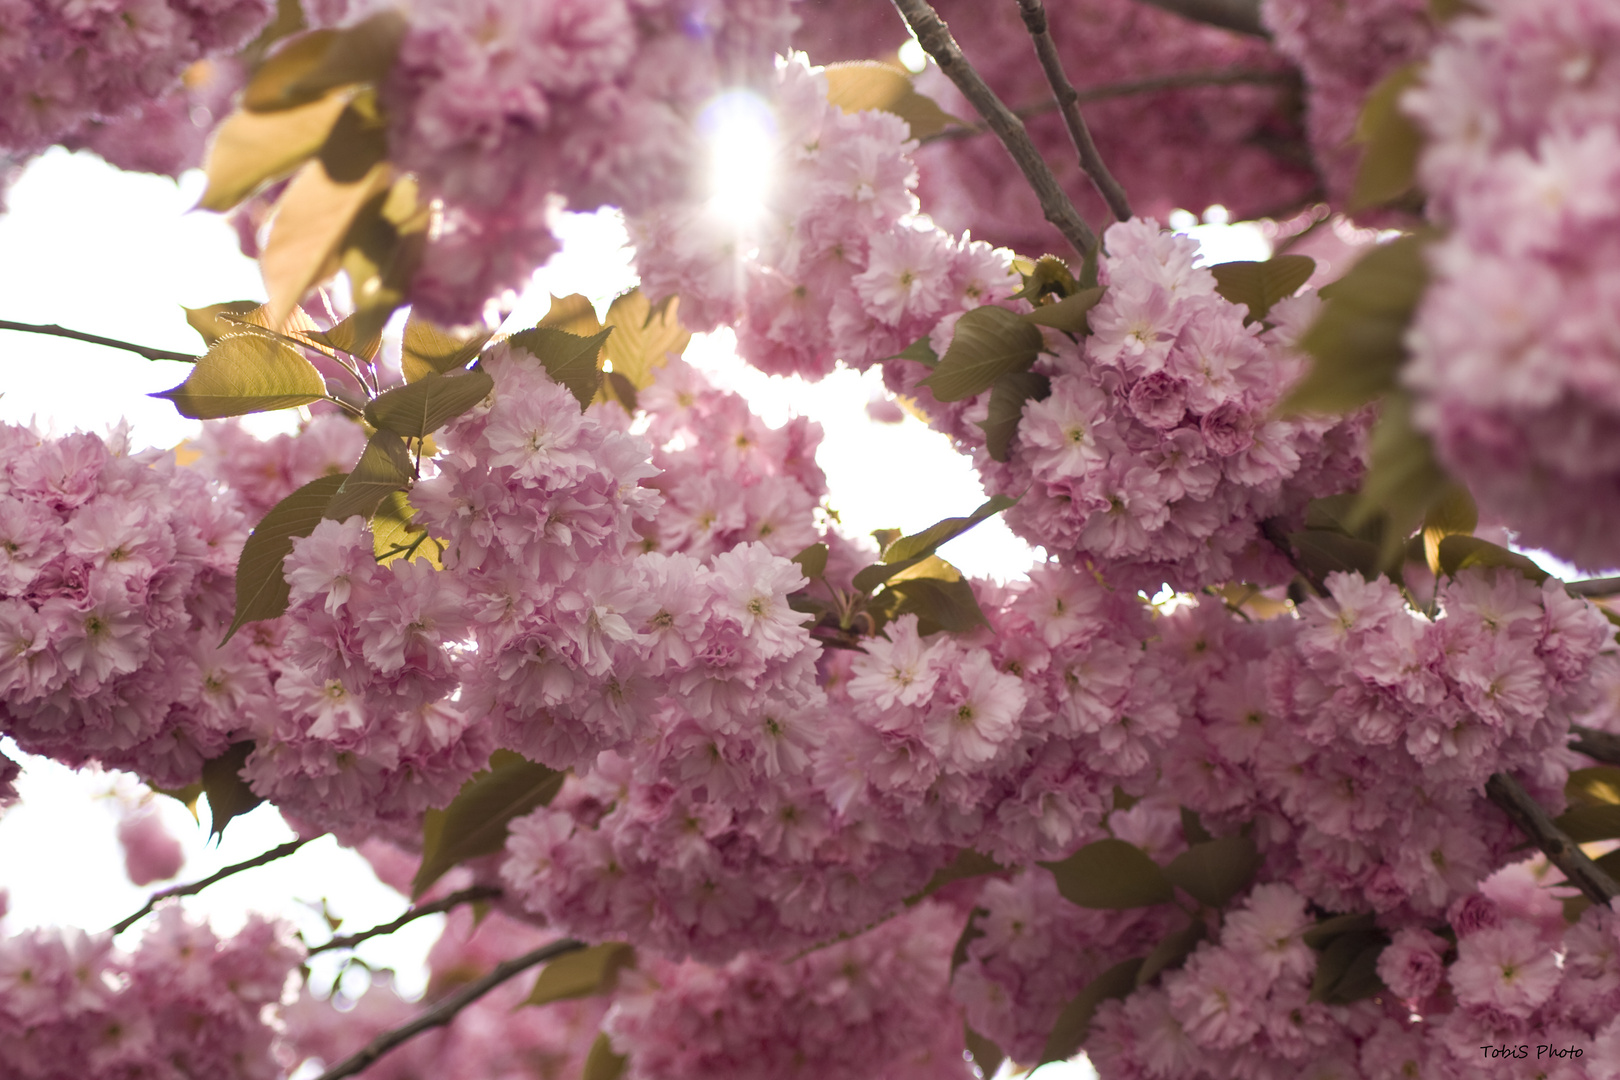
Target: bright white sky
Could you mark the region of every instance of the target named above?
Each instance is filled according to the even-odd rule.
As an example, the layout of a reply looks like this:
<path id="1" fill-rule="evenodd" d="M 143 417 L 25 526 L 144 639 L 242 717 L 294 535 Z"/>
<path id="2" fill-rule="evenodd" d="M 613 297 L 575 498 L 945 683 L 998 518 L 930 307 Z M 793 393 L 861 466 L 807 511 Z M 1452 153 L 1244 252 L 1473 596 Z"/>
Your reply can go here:
<path id="1" fill-rule="evenodd" d="M 9 212 L 0 218 L 0 319 L 61 326 L 188 353 L 200 347 L 180 308 L 264 296 L 256 267 L 238 253 L 233 232 L 214 214 L 187 212 L 203 190 L 200 173 L 180 181 L 116 171 L 93 156 L 54 150 L 36 160 L 9 192 Z M 735 358 L 725 334 L 696 339 L 686 355 L 722 385 L 744 394 L 767 421 L 776 425 L 795 413 L 816 418 L 829 433 L 818 456 L 846 530 L 858 536 L 886 526 L 912 531 L 978 506 L 984 495 L 967 461 L 950 450 L 945 438 L 910 418 L 895 426 L 872 423 L 864 413 L 867 400 L 882 393 L 879 375 L 841 371 L 817 384 L 762 375 Z M 53 923 L 100 930 L 140 907 L 148 891 L 126 881 L 114 833 L 119 799 L 138 798 L 141 788 L 126 776 L 68 770 L 38 758 L 25 758 L 21 803 L 0 816 L 0 888 L 10 892 L 6 931 Z M 37 424 L 49 432 L 103 431 L 124 416 L 138 445 L 171 446 L 194 434 L 199 425 L 177 416 L 171 404 L 144 396 L 181 382 L 186 368 L 92 345 L 35 335 L 0 332 L 0 422 Z M 377 882 L 362 859 L 326 838 L 273 865 L 239 875 L 185 902 L 227 933 L 251 909 L 292 918 L 316 942 L 326 933 L 318 911 L 324 898 L 349 932 L 391 919 L 407 906 L 400 896 Z M 564 218 L 565 250 L 537 278 L 514 312 L 513 325 L 543 315 L 549 293 L 584 292 L 602 312 L 616 294 L 632 286 L 622 227 L 611 215 Z M 158 798 L 165 821 L 188 855 L 180 880 L 195 880 L 292 838 L 269 806 L 235 820 L 218 848 L 207 844 L 207 832 L 178 803 Z M 969 573 L 1004 578 L 1022 573 L 1036 556 L 996 519 L 948 546 L 947 556 Z M 435 916 L 360 950 L 367 963 L 398 968 L 403 990 L 420 991 L 423 959 L 442 922 Z M 1189 213 L 1175 223 L 1201 237 L 1210 261 L 1268 257 L 1268 245 L 1256 228 L 1197 224 Z M 1074 1080 L 1095 1074 L 1082 1064 L 1041 1069 L 1042 1080 Z M 338 960 L 324 956 L 316 981 L 330 982 Z M 285 417 L 268 417 L 261 430 L 281 430 Z"/>

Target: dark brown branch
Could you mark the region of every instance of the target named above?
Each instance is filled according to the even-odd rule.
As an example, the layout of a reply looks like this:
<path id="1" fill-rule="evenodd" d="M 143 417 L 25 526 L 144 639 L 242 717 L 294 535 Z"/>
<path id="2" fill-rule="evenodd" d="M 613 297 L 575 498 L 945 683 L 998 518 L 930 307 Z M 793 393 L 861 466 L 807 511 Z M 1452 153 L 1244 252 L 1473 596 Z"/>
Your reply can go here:
<path id="1" fill-rule="evenodd" d="M 1104 84 L 1076 90 L 1076 103 L 1081 104 L 1143 94 L 1210 86 L 1290 84 L 1298 80 L 1297 72 L 1238 67 L 1233 68 L 1175 73 Z M 989 129 L 983 126 L 953 126 L 920 140 L 926 142 L 969 138 L 987 133 Z M 1026 120 L 1057 110 L 1057 99 L 1048 99 L 1012 110 L 1019 119 Z"/>
<path id="2" fill-rule="evenodd" d="M 1270 35 L 1260 16 L 1260 0 L 1138 0 L 1143 3 L 1174 13 L 1190 20 L 1249 35 L 1269 39 Z"/>
<path id="3" fill-rule="evenodd" d="M 1571 595 L 1581 597 L 1606 597 L 1620 594 L 1620 576 L 1582 580 L 1567 583 L 1565 589 Z"/>
<path id="4" fill-rule="evenodd" d="M 431 903 L 413 907 L 391 922 L 373 927 L 367 930 L 335 938 L 309 950 L 308 955 L 312 956 L 323 952 L 340 949 L 349 949 L 373 937 L 393 933 L 416 919 L 449 911 L 465 903 L 495 898 L 501 895 L 501 889 L 489 886 L 473 886 Z"/>
<path id="5" fill-rule="evenodd" d="M 1079 158 L 1080 165 L 1117 221 L 1127 221 L 1133 216 L 1125 190 L 1112 175 L 1103 161 L 1080 111 L 1078 93 L 1065 72 L 1050 32 L 1043 0 L 1017 0 L 1025 26 L 1034 43 L 1036 52 Z"/>
<path id="6" fill-rule="evenodd" d="M 892 0 L 921 45 L 998 136 L 1037 195 L 1046 220 L 1053 224 L 1084 258 L 1097 249 L 1097 237 L 1082 218 L 1038 152 L 1021 121 L 999 99 L 967 61 L 945 23 L 927 0 Z"/>
<path id="7" fill-rule="evenodd" d="M 225 867 L 209 877 L 190 884 L 173 886 L 154 893 L 140 910 L 122 920 L 111 929 L 113 934 L 121 933 L 152 911 L 159 902 L 164 899 L 197 894 L 213 884 L 242 871 L 264 865 L 292 854 L 313 838 L 305 838 L 288 842 L 248 860 Z"/>
<path id="8" fill-rule="evenodd" d="M 1608 764 L 1620 766 L 1620 735 L 1602 731 L 1579 725 L 1572 725 L 1571 733 L 1574 738 L 1569 745 L 1574 750 L 1594 759 Z"/>
<path id="9" fill-rule="evenodd" d="M 586 947 L 584 943 L 576 940 L 565 939 L 536 949 L 515 959 L 502 962 L 487 975 L 467 985 L 440 1001 L 405 1025 L 382 1033 L 364 1048 L 320 1075 L 316 1080 L 334 1080 L 359 1073 L 394 1048 L 423 1032 L 450 1023 L 460 1011 L 499 985 L 531 967 Z"/>
<path id="10" fill-rule="evenodd" d="M 71 330 L 54 324 L 29 324 L 0 320 L 0 330 L 6 330 L 47 335 L 92 343 L 135 353 L 150 361 L 165 360 L 193 363 L 197 362 L 198 356 L 139 345 L 84 332 Z"/>
<path id="11" fill-rule="evenodd" d="M 1514 778 L 1505 773 L 1495 773 L 1487 781 L 1486 792 L 1491 801 L 1503 810 L 1565 876 L 1568 882 L 1574 885 L 1595 904 L 1606 906 L 1620 891 L 1620 885 L 1590 859 L 1571 838 L 1558 827 L 1547 813 Z"/>

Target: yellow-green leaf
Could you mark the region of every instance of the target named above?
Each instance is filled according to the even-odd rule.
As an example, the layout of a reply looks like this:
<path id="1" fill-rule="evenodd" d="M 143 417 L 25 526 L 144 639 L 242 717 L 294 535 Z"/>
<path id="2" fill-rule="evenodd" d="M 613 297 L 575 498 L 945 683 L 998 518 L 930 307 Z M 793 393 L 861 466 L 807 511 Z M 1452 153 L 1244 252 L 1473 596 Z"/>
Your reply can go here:
<path id="1" fill-rule="evenodd" d="M 336 29 L 326 28 L 312 31 L 287 40 L 265 58 L 244 87 L 241 100 L 243 108 L 257 111 L 282 110 L 306 103 L 308 99 L 291 89 L 319 65 L 331 43 L 338 33 Z"/>
<path id="2" fill-rule="evenodd" d="M 1620 806 L 1620 767 L 1603 765 L 1575 770 L 1570 773 L 1566 782 L 1566 797 L 1571 806 Z"/>
<path id="3" fill-rule="evenodd" d="M 1620 805 L 1600 804 L 1574 807 L 1555 819 L 1554 823 L 1577 843 L 1587 843 L 1601 840 L 1620 839 Z"/>
<path id="4" fill-rule="evenodd" d="M 1164 876 L 1208 907 L 1221 908 L 1247 887 L 1262 863 L 1254 841 L 1242 835 L 1231 835 L 1196 844 L 1172 860 L 1164 869 Z"/>
<path id="5" fill-rule="evenodd" d="M 1189 925 L 1166 935 L 1144 959 L 1135 976 L 1135 986 L 1140 987 L 1146 985 L 1163 971 L 1178 968 L 1206 935 L 1206 926 L 1201 920 L 1194 919 Z"/>
<path id="6" fill-rule="evenodd" d="M 620 1080 L 627 1066 L 627 1057 L 614 1052 L 608 1036 L 604 1033 L 598 1035 L 592 1044 L 583 1067 L 582 1080 Z"/>
<path id="7" fill-rule="evenodd" d="M 910 128 L 912 138 L 921 139 L 936 134 L 952 123 L 961 124 L 960 120 L 943 111 L 932 99 L 916 91 L 909 75 L 902 70 L 877 61 L 855 61 L 829 65 L 825 69 L 828 86 L 828 101 L 848 113 L 874 109 L 888 112 L 905 120 Z"/>
<path id="8" fill-rule="evenodd" d="M 487 332 L 459 337 L 423 318 L 413 311 L 407 320 L 403 336 L 401 366 L 407 382 L 414 382 L 433 374 L 444 374 L 464 366 L 476 356 L 492 336 Z"/>
<path id="9" fill-rule="evenodd" d="M 1046 296 L 1068 297 L 1077 291 L 1078 284 L 1066 261 L 1048 253 L 1033 261 L 1023 257 L 1015 258 L 1012 266 L 1021 274 L 1023 286 L 1018 292 L 1013 294 L 1013 299 L 1027 299 L 1037 304 Z"/>
<path id="10" fill-rule="evenodd" d="M 1050 393 L 1050 379 L 1041 373 L 1026 372 L 1009 372 L 999 377 L 993 384 L 986 420 L 974 422 L 984 432 L 987 450 L 992 459 L 1001 462 L 1008 461 L 1012 441 L 1020 422 L 1025 403 L 1030 400 L 1044 400 Z"/>
<path id="11" fill-rule="evenodd" d="M 1004 495 L 997 495 L 986 501 L 969 516 L 945 519 L 918 533 L 894 539 L 886 545 L 881 562 L 867 567 L 856 573 L 853 584 L 857 590 L 868 592 L 934 554 L 940 546 L 968 531 L 985 520 L 1015 504 L 1017 500 Z"/>
<path id="12" fill-rule="evenodd" d="M 1425 514 L 1422 533 L 1426 560 L 1432 573 L 1439 574 L 1441 570 L 1439 549 L 1441 541 L 1449 535 L 1470 535 L 1478 525 L 1478 509 L 1469 491 L 1460 484 L 1452 483 L 1433 503 Z"/>
<path id="13" fill-rule="evenodd" d="M 1093 286 L 1073 293 L 1054 303 L 1043 305 L 1020 317 L 1026 321 L 1034 324 L 1054 328 L 1078 336 L 1089 335 L 1089 311 L 1098 304 L 1106 291 L 1103 286 Z"/>
<path id="14" fill-rule="evenodd" d="M 1438 562 L 1442 573 L 1453 575 L 1472 567 L 1500 567 L 1513 569 L 1538 584 L 1551 575 L 1526 556 L 1473 536 L 1451 535 L 1441 540 L 1438 546 Z"/>
<path id="15" fill-rule="evenodd" d="M 321 521 L 325 510 L 346 479 L 346 473 L 319 478 L 304 485 L 276 504 L 257 525 L 244 544 L 238 563 L 235 581 L 236 607 L 233 621 L 226 635 L 225 641 L 247 622 L 278 617 L 286 610 L 290 594 L 283 572 L 283 559 L 291 552 L 294 539 L 308 536 Z"/>
<path id="16" fill-rule="evenodd" d="M 240 775 L 240 771 L 255 746 L 250 740 L 232 744 L 220 757 L 203 762 L 200 787 L 208 799 L 211 815 L 211 836 L 221 835 L 229 821 L 254 809 L 262 800 Z"/>
<path id="17" fill-rule="evenodd" d="M 1174 888 L 1162 869 L 1141 849 L 1125 841 L 1114 838 L 1106 838 L 1087 845 L 1064 860 L 1039 864 L 1052 871 L 1061 895 L 1080 906 L 1103 909 L 1126 909 L 1168 902 L 1174 899 Z"/>
<path id="18" fill-rule="evenodd" d="M 951 344 L 933 371 L 920 385 L 929 387 L 939 402 L 952 402 L 972 397 L 990 388 L 998 377 L 1009 372 L 1028 370 L 1044 343 L 1039 329 L 1023 318 L 1002 307 L 987 305 L 967 311 L 957 322 Z"/>
<path id="19" fill-rule="evenodd" d="M 470 778 L 446 808 L 428 810 L 425 816 L 422 860 L 411 890 L 415 898 L 452 868 L 465 860 L 499 852 L 504 847 L 510 822 L 550 803 L 561 787 L 567 774 L 529 761 L 511 751 L 496 751 L 490 758 L 489 768 Z"/>
<path id="20" fill-rule="evenodd" d="M 1265 261 L 1235 261 L 1216 265 L 1210 268 L 1216 280 L 1216 292 L 1230 302 L 1247 306 L 1249 312 L 1245 324 L 1264 320 L 1277 301 L 1293 296 L 1310 278 L 1316 269 L 1314 260 L 1306 256 L 1284 254 Z"/>
<path id="21" fill-rule="evenodd" d="M 392 167 L 385 162 L 378 163 L 357 180 L 346 183 L 335 182 L 320 162 L 310 161 L 298 172 L 277 204 L 276 213 L 260 261 L 269 301 L 271 321 L 278 322 L 315 286 L 337 272 L 347 236 L 365 204 L 388 189 L 392 181 Z"/>
<path id="22" fill-rule="evenodd" d="M 542 968 L 524 1004 L 538 1006 L 558 1001 L 581 998 L 609 992 L 613 989 L 620 971 L 636 964 L 634 947 L 620 941 L 598 945 L 564 954 L 551 961 Z"/>
<path id="23" fill-rule="evenodd" d="M 299 406 L 323 399 L 326 395 L 325 380 L 298 350 L 270 333 L 241 330 L 218 338 L 179 386 L 151 396 L 171 400 L 181 415 L 195 419 L 212 419 Z"/>
<path id="24" fill-rule="evenodd" d="M 1400 108 L 1400 96 L 1421 80 L 1425 64 L 1419 60 L 1399 67 L 1374 86 L 1365 100 L 1357 123 L 1356 140 L 1365 147 L 1349 200 L 1349 208 L 1353 211 L 1389 204 L 1412 191 L 1416 183 L 1416 166 L 1423 144 L 1422 133 Z"/>
<path id="25" fill-rule="evenodd" d="M 341 267 L 349 279 L 355 305 L 353 334 L 363 340 L 379 334 L 394 311 L 404 303 L 406 291 L 425 251 L 432 209 L 420 201 L 416 182 L 409 176 L 397 179 L 384 194 L 373 197 L 362 206 L 343 241 Z"/>
<path id="26" fill-rule="evenodd" d="M 203 784 L 199 781 L 180 788 L 169 788 L 153 787 L 152 791 L 173 799 L 183 804 L 193 817 L 194 821 L 199 821 L 197 809 L 198 801 L 204 793 Z"/>
<path id="27" fill-rule="evenodd" d="M 324 514 L 326 518 L 341 521 L 357 514 L 369 519 L 387 495 L 402 491 L 409 486 L 415 474 L 410 455 L 402 439 L 391 431 L 380 429 L 371 436 L 359 460 L 332 499 Z"/>
<path id="28" fill-rule="evenodd" d="M 919 577 L 889 582 L 883 597 L 893 596 L 896 602 L 891 611 L 891 618 L 910 613 L 919 616 L 918 633 L 925 636 L 940 632 L 964 633 L 987 623 L 969 582 L 962 580 L 945 580 Z"/>
<path id="29" fill-rule="evenodd" d="M 669 354 L 681 355 L 690 341 L 692 334 L 681 325 L 677 314 L 678 302 L 674 300 L 655 309 L 638 288 L 616 298 L 607 312 L 605 324 L 614 329 L 605 346 L 605 358 L 612 364 L 612 372 L 627 379 L 639 390 L 651 384 L 654 370 L 665 366 Z"/>
<path id="30" fill-rule="evenodd" d="M 562 330 L 578 336 L 589 337 L 598 333 L 604 327 L 596 315 L 594 307 L 587 297 L 577 293 L 562 297 L 553 295 L 546 315 L 538 322 L 536 326 Z"/>
<path id="31" fill-rule="evenodd" d="M 582 411 L 588 407 L 596 395 L 600 382 L 601 349 L 614 330 L 608 327 L 588 338 L 550 327 L 538 326 L 515 334 L 508 339 L 510 344 L 521 349 L 540 360 L 553 381 L 568 388 L 580 403 Z"/>
<path id="32" fill-rule="evenodd" d="M 332 180 L 340 184 L 354 183 L 362 179 L 370 170 L 387 157 L 386 117 L 382 114 L 374 90 L 367 88 L 351 98 L 335 122 L 329 135 L 318 151 L 317 157 Z"/>
<path id="33" fill-rule="evenodd" d="M 1063 1008 L 1050 1033 L 1041 1056 L 1040 1064 L 1067 1060 L 1077 1054 L 1089 1033 L 1090 1024 L 1098 1007 L 1106 1000 L 1124 998 L 1136 988 L 1136 978 L 1144 959 L 1137 957 L 1117 964 L 1100 974 Z"/>
<path id="34" fill-rule="evenodd" d="M 261 307 L 257 301 L 241 300 L 210 305 L 199 308 L 183 308 L 188 325 L 198 332 L 207 346 L 211 346 L 220 338 L 238 329 L 237 323 L 219 318 L 223 314 L 246 315 Z"/>
<path id="35" fill-rule="evenodd" d="M 263 111 L 285 109 L 325 95 L 338 87 L 365 83 L 380 84 L 391 70 L 409 23 L 398 11 L 384 11 L 347 28 L 318 30 L 294 39 L 267 59 L 254 74 L 243 94 L 244 108 Z"/>
<path id="36" fill-rule="evenodd" d="M 426 528 L 412 524 L 416 511 L 409 502 L 405 491 L 393 491 L 385 496 L 372 516 L 371 523 L 375 556 L 379 563 L 385 565 L 401 557 L 426 558 L 436 569 L 442 569 L 443 544 L 427 534 Z"/>
<path id="37" fill-rule="evenodd" d="M 479 367 L 452 375 L 432 374 L 386 392 L 367 404 L 364 415 L 369 423 L 403 437 L 423 437 L 480 403 L 493 389 L 493 379 Z"/>
<path id="38" fill-rule="evenodd" d="M 198 207 L 219 212 L 229 210 L 266 183 L 287 175 L 316 154 L 327 140 L 347 104 L 342 95 L 333 95 L 292 109 L 271 113 L 236 111 L 221 124 L 211 143 L 204 167 L 209 182 Z"/>
<path id="39" fill-rule="evenodd" d="M 307 332 L 306 336 L 323 346 L 371 361 L 376 357 L 381 345 L 381 332 L 373 332 L 363 339 L 357 336 L 356 317 L 352 314 L 325 331 L 318 330 Z"/>

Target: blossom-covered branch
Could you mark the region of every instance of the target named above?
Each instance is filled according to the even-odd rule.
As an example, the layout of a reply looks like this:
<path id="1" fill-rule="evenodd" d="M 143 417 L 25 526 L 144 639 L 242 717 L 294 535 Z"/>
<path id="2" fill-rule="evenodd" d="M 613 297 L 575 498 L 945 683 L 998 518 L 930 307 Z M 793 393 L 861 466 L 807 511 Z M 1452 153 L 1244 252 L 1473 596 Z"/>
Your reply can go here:
<path id="1" fill-rule="evenodd" d="M 926 0 L 892 0 L 922 46 L 997 134 L 1037 194 L 1044 217 L 1085 257 L 1097 248 L 1097 237 L 1076 210 L 1036 148 L 1019 118 L 1005 106 L 968 62 L 943 20 Z"/>
<path id="2" fill-rule="evenodd" d="M 1492 802 L 1502 809 L 1566 877 L 1569 883 L 1579 888 L 1593 903 L 1606 906 L 1620 891 L 1620 887 L 1603 869 L 1596 865 L 1514 778 L 1506 773 L 1496 773 L 1487 781 L 1486 792 Z"/>
<path id="3" fill-rule="evenodd" d="M 309 955 L 335 950 L 352 948 L 370 938 L 390 934 L 421 917 L 447 912 L 463 904 L 492 899 L 501 895 L 501 889 L 489 886 L 473 886 L 427 904 L 414 906 L 392 921 L 353 934 L 336 937 L 309 950 Z"/>
<path id="4" fill-rule="evenodd" d="M 1079 108 L 1078 93 L 1066 74 L 1049 30 L 1046 12 L 1042 0 L 1018 0 L 1024 23 L 1032 38 L 1044 72 L 1054 92 L 1055 98 L 1079 157 L 1080 165 L 1117 220 L 1125 221 L 1133 217 L 1129 201 L 1123 188 L 1110 172 L 1103 161 Z"/>
<path id="5" fill-rule="evenodd" d="M 301 838 L 280 845 L 248 860 L 225 867 L 209 877 L 193 883 L 166 888 L 153 894 L 141 909 L 112 926 L 112 934 L 121 933 L 154 910 L 157 904 L 164 899 L 197 894 L 219 881 L 243 871 L 267 864 L 292 854 L 314 838 Z"/>
<path id="6" fill-rule="evenodd" d="M 320 1075 L 316 1080 L 334 1080 L 359 1073 L 394 1048 L 427 1030 L 448 1024 L 465 1008 L 498 986 L 529 968 L 586 947 L 585 943 L 571 939 L 563 939 L 535 949 L 517 958 L 503 962 L 486 975 L 445 998 L 410 1022 L 380 1035 L 364 1048 Z"/>
<path id="7" fill-rule="evenodd" d="M 167 360 L 192 363 L 197 362 L 198 356 L 174 351 L 154 348 L 74 330 L 53 324 L 30 324 L 0 320 L 0 329 L 59 337 L 102 345 L 135 353 L 149 360 Z"/>
<path id="8" fill-rule="evenodd" d="M 1143 3 L 1168 11 L 1188 19 L 1245 34 L 1266 38 L 1270 35 L 1261 17 L 1259 0 L 1137 0 Z"/>

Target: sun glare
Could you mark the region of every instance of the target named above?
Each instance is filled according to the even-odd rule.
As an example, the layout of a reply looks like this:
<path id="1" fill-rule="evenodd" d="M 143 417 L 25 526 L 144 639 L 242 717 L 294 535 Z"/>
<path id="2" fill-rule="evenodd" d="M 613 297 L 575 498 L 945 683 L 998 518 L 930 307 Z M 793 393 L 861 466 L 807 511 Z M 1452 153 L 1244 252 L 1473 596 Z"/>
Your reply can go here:
<path id="1" fill-rule="evenodd" d="M 744 223 L 758 221 L 764 216 L 770 191 L 777 140 L 777 123 L 769 104 L 757 94 L 749 90 L 737 89 L 720 94 L 703 108 L 697 124 L 710 149 L 709 184 L 712 207 L 732 220 Z"/>

